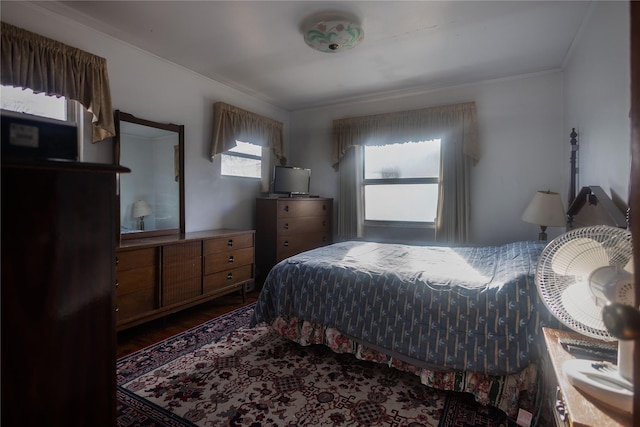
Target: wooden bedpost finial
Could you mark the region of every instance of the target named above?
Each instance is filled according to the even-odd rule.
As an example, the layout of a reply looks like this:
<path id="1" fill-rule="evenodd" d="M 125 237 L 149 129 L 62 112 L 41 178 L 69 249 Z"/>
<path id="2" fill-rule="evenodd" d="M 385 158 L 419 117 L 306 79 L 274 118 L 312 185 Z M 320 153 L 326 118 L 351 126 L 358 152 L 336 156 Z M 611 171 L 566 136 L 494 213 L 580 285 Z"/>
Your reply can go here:
<path id="1" fill-rule="evenodd" d="M 574 127 L 570 134 L 571 153 L 570 162 L 571 167 L 570 180 L 570 185 L 568 201 L 569 205 L 575 200 L 576 194 L 576 176 L 578 172 L 578 168 L 576 166 L 576 154 L 578 148 L 577 141 L 577 134 Z"/>

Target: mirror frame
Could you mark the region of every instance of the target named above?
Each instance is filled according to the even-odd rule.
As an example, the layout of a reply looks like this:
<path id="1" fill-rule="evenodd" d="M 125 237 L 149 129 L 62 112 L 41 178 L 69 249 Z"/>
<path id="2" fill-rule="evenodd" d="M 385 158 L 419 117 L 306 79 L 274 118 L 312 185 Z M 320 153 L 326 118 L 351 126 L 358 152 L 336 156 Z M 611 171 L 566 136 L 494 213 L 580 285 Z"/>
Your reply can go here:
<path id="1" fill-rule="evenodd" d="M 114 116 L 116 136 L 114 137 L 113 150 L 113 160 L 115 164 L 121 165 L 121 145 L 120 122 L 127 122 L 178 133 L 178 169 L 179 191 L 179 228 L 143 231 L 132 233 L 121 233 L 121 202 L 120 197 L 121 191 L 120 187 L 121 181 L 118 173 L 116 204 L 117 208 L 116 223 L 116 231 L 121 240 L 125 240 L 185 233 L 185 196 L 184 173 L 184 125 L 168 124 L 161 123 L 139 118 L 131 114 L 123 112 L 119 110 L 115 110 Z M 129 165 L 128 168 L 133 170 L 136 165 Z"/>

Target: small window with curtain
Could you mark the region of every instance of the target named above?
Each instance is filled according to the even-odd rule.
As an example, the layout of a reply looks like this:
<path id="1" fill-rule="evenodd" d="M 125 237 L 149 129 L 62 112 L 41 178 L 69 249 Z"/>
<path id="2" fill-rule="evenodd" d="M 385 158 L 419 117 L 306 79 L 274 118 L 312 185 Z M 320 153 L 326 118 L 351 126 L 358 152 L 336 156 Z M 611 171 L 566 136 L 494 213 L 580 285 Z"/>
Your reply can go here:
<path id="1" fill-rule="evenodd" d="M 434 224 L 437 213 L 440 169 L 440 138 L 434 140 L 364 147 L 364 203 L 365 221 L 371 223 L 407 223 L 427 225 Z"/>
<path id="2" fill-rule="evenodd" d="M 90 118 L 86 117 L 87 111 L 78 101 L 68 100 L 62 96 L 50 96 L 43 93 L 34 93 L 32 89 L 0 85 L 0 109 L 33 115 L 61 121 L 77 126 L 78 137 L 80 141 L 91 141 L 91 128 L 84 123 L 90 123 Z M 82 151 L 82 143 L 79 146 L 80 151 L 79 155 L 81 160 L 83 156 Z"/>
<path id="3" fill-rule="evenodd" d="M 226 151 L 221 156 L 221 174 L 225 176 L 234 176 L 261 179 L 263 148 L 262 146 L 246 142 L 236 141 L 236 147 Z"/>
<path id="4" fill-rule="evenodd" d="M 67 121 L 67 103 L 64 97 L 47 96 L 43 93 L 36 94 L 30 89 L 25 89 L 17 87 L 5 86 L 0 86 L 0 105 L 2 109 L 16 112 L 29 114 L 63 121 Z"/>

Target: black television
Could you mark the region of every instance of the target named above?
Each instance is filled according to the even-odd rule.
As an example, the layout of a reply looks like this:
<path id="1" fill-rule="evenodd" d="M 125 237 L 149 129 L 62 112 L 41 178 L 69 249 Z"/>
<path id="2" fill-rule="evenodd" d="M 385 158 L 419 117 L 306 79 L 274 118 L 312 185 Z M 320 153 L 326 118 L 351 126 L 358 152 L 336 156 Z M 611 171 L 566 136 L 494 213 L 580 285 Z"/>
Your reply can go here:
<path id="1" fill-rule="evenodd" d="M 297 195 L 301 196 L 309 194 L 310 178 L 311 170 L 302 168 L 276 165 L 274 168 L 273 181 L 273 193 L 280 194 L 285 194 L 291 197 Z"/>

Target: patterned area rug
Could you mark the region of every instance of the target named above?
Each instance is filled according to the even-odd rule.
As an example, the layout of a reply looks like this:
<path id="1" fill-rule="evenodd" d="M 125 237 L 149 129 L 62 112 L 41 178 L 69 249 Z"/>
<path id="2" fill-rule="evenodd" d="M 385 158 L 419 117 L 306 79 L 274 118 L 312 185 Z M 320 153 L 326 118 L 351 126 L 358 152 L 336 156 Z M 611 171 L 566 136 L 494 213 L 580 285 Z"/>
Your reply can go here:
<path id="1" fill-rule="evenodd" d="M 496 427 L 509 425 L 506 415 L 498 409 L 477 405 L 469 395 L 432 389 L 421 384 L 418 377 L 376 363 L 357 360 L 350 354 L 337 354 L 322 346 L 302 347 L 281 337 L 266 327 L 247 328 L 254 305 L 249 305 L 120 359 L 117 364 L 118 384 L 118 425 L 136 427 L 167 426 L 250 426 L 254 427 L 279 426 L 371 426 Z"/>

